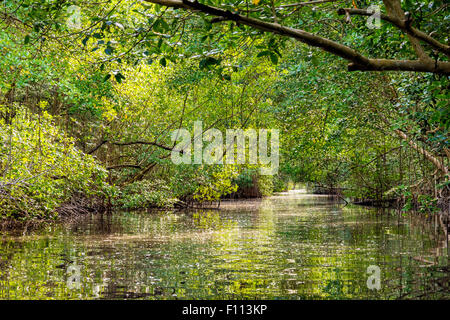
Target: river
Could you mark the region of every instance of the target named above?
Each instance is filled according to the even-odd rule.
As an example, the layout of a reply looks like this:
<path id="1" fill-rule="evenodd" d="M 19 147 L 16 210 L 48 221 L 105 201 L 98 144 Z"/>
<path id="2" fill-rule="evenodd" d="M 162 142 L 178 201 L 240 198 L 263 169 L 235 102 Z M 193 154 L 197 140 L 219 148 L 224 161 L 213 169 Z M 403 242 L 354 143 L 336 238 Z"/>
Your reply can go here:
<path id="1" fill-rule="evenodd" d="M 0 299 L 412 299 L 450 298 L 449 285 L 450 280 L 448 239 L 434 225 L 414 216 L 356 206 L 345 206 L 325 196 L 310 195 L 296 190 L 261 200 L 235 201 L 223 202 L 220 210 L 115 212 L 111 215 L 95 215 L 82 217 L 70 222 L 55 222 L 30 231 L 2 231 L 0 246 Z"/>

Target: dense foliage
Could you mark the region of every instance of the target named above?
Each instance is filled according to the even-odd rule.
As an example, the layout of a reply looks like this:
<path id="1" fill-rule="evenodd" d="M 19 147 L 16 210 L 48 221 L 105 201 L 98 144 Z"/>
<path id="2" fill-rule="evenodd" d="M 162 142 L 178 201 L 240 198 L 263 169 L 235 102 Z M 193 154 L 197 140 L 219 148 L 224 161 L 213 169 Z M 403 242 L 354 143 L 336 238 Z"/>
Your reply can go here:
<path id="1" fill-rule="evenodd" d="M 285 190 L 295 182 L 303 182 L 354 199 L 399 199 L 406 208 L 417 208 L 427 213 L 448 207 L 450 189 L 448 171 L 450 124 L 448 66 L 449 5 L 442 1 L 403 1 L 401 14 L 395 7 L 401 1 L 314 1 L 303 3 L 291 1 L 201 1 L 205 6 L 192 11 L 186 1 L 104 1 L 100 5 L 83 1 L 16 1 L 3 1 L 0 16 L 0 217 L 53 217 L 61 206 L 82 198 L 126 208 L 185 206 L 194 203 L 209 203 L 225 197 L 262 196 Z M 171 160 L 171 131 L 184 127 L 192 133 L 194 121 L 203 121 L 203 128 L 230 129 L 280 129 L 280 168 L 276 176 L 262 176 L 257 165 L 175 165 Z M 367 28 L 367 16 L 358 11 L 378 4 L 384 14 L 398 18 L 403 14 L 414 27 L 433 37 L 422 39 L 405 26 L 401 28 L 383 19 L 380 28 Z M 380 73 L 377 59 L 413 62 L 398 69 L 386 67 Z M 371 59 L 354 61 L 334 45 L 339 44 Z M 303 29 L 322 38 L 309 41 L 288 32 Z M 210 5 L 231 14 L 211 13 Z M 328 47 L 319 45 L 324 38 L 334 42 Z M 343 60 L 350 62 L 349 70 L 366 70 L 349 73 Z"/>
<path id="2" fill-rule="evenodd" d="M 52 121 L 52 117 L 43 109 L 38 115 L 27 113 L 23 107 L 18 106 L 15 110 L 15 115 L 8 127 L 3 124 L 0 128 L 0 139 L 5 142 L 0 147 L 0 168 L 3 174 L 0 178 L 0 203 L 2 210 L 2 216 L 19 219 L 54 216 L 61 205 L 80 193 L 85 197 L 93 196 L 106 197 L 111 190 L 105 181 L 107 175 L 106 170 L 96 163 L 93 157 L 84 154 L 74 146 L 74 140 L 61 131 Z M 41 102 L 40 107 L 44 108 L 45 104 Z"/>

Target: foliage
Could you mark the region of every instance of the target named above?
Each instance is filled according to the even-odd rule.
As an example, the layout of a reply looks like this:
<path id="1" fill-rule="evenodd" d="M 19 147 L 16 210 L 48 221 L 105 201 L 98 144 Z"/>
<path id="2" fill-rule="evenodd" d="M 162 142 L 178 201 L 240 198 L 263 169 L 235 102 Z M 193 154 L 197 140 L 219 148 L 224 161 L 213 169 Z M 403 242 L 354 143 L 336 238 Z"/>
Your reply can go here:
<path id="1" fill-rule="evenodd" d="M 75 147 L 73 138 L 69 137 L 54 124 L 52 117 L 44 109 L 38 115 L 27 113 L 23 106 L 16 106 L 14 111 L 15 115 L 10 124 L 1 123 L 0 130 L 1 143 L 0 148 L 0 196 L 1 218 L 13 217 L 17 219 L 40 218 L 50 218 L 55 217 L 56 209 L 71 198 L 74 194 L 81 193 L 87 196 L 106 196 L 109 191 L 109 186 L 105 183 L 107 175 L 106 170 L 96 163 L 93 157 L 85 154 Z M 43 100 L 40 105 L 43 109 L 47 105 Z M 5 105 L 1 109 L 5 111 Z"/>
<path id="2" fill-rule="evenodd" d="M 232 166 L 225 165 L 218 168 L 214 168 L 209 176 L 204 176 L 204 179 L 201 184 L 197 189 L 194 194 L 193 198 L 201 203 L 207 201 L 218 201 L 222 197 L 234 192 L 237 190 L 237 185 L 232 182 L 232 179 L 236 177 L 238 174 L 237 170 Z"/>
<path id="3" fill-rule="evenodd" d="M 112 204 L 128 208 L 152 206 L 160 207 L 217 200 L 250 189 L 263 196 L 292 187 L 294 182 L 303 182 L 337 190 L 354 199 L 383 199 L 398 197 L 426 212 L 449 199 L 448 170 L 449 144 L 448 77 L 438 72 L 422 73 L 402 72 L 350 73 L 342 68 L 343 59 L 336 59 L 333 52 L 302 43 L 279 35 L 270 28 L 264 33 L 256 26 L 153 4 L 149 1 L 128 2 L 112 0 L 100 4 L 77 1 L 11 1 L 2 1 L 0 28 L 0 94 L 3 148 L 1 153 L 2 171 L 3 195 L 19 197 L 20 209 L 9 207 L 4 214 L 23 216 L 28 209 L 35 216 L 55 215 L 55 209 L 77 193 L 110 197 Z M 259 1 L 249 2 L 208 0 L 201 3 L 231 10 L 241 17 L 248 16 L 268 24 L 304 30 L 352 48 L 363 56 L 402 60 L 416 58 L 417 53 L 406 33 L 385 20 L 378 29 L 367 29 L 365 16 L 351 15 L 351 21 L 339 15 L 337 8 L 364 8 L 373 3 L 366 1 L 323 2 L 299 5 L 291 1 Z M 227 129 L 280 129 L 280 167 L 275 177 L 259 176 L 259 165 L 220 166 L 198 165 L 174 165 L 169 158 L 173 145 L 171 131 L 184 127 L 191 133 L 195 121 L 203 121 L 203 128 L 216 128 L 224 134 Z M 443 1 L 403 1 L 402 8 L 413 16 L 413 25 L 444 44 L 448 39 L 448 8 Z M 448 56 L 421 43 L 424 50 L 434 62 L 448 63 Z M 387 5 L 395 0 L 375 2 L 387 13 Z M 31 159 L 32 167 L 18 159 Z M 80 9 L 74 16 L 74 5 Z M 62 180 L 50 177 L 68 176 Z M 38 133 L 51 132 L 46 137 Z"/>
<path id="4" fill-rule="evenodd" d="M 273 191 L 273 176 L 267 175 L 262 175 L 258 177 L 258 188 L 260 193 L 263 197 L 272 195 Z"/>
<path id="5" fill-rule="evenodd" d="M 284 192 L 290 190 L 294 188 L 291 181 L 288 180 L 290 179 L 282 176 L 283 175 L 278 174 L 273 177 L 273 191 L 276 192 Z"/>
<path id="6" fill-rule="evenodd" d="M 177 199 L 171 198 L 172 194 L 170 188 L 165 183 L 165 181 L 157 180 L 144 180 L 134 182 L 126 186 L 121 189 L 121 194 L 116 197 L 113 202 L 114 206 L 130 209 L 137 209 L 153 207 L 171 208 Z"/>

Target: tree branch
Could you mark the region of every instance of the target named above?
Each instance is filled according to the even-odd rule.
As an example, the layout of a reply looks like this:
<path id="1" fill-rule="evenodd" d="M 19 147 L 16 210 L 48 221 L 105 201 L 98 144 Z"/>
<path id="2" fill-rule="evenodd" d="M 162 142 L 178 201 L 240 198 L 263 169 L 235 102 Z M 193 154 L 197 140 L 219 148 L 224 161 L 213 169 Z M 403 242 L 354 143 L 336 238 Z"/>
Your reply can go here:
<path id="1" fill-rule="evenodd" d="M 450 75 L 450 62 L 440 62 L 416 60 L 402 60 L 370 59 L 365 57 L 353 49 L 323 37 L 298 29 L 287 27 L 274 23 L 267 22 L 253 18 L 244 16 L 222 9 L 202 4 L 198 2 L 193 2 L 186 0 L 144 0 L 148 2 L 174 8 L 179 8 L 187 10 L 200 12 L 229 20 L 252 27 L 259 30 L 293 38 L 306 44 L 323 50 L 351 62 L 348 67 L 349 71 L 359 70 L 362 71 L 382 71 L 387 70 L 429 72 Z"/>
<path id="2" fill-rule="evenodd" d="M 446 176 L 450 174 L 447 166 L 436 156 L 419 145 L 410 138 L 406 133 L 401 130 L 395 129 L 394 131 L 397 136 L 408 143 L 410 146 L 412 148 L 421 154 L 429 161 Z M 378 114 L 382 121 L 389 127 L 392 127 L 390 122 L 383 114 Z"/>
<path id="3" fill-rule="evenodd" d="M 165 150 L 172 151 L 174 147 L 169 147 L 158 143 L 156 142 L 140 141 L 122 142 L 111 142 L 107 140 L 101 140 L 94 148 L 87 152 L 87 154 L 91 154 L 95 152 L 97 150 L 103 145 L 107 143 L 113 144 L 114 145 L 125 146 L 138 144 L 145 145 L 150 145 L 155 146 L 161 148 Z"/>
<path id="4" fill-rule="evenodd" d="M 401 60 L 379 59 L 370 59 L 370 63 L 366 65 L 351 63 L 348 66 L 348 70 L 351 71 L 359 70 L 360 71 L 404 71 L 427 72 L 431 72 L 433 73 L 450 75 L 450 63 L 446 62 L 430 60 L 422 61 L 424 60 Z"/>
<path id="5" fill-rule="evenodd" d="M 338 2 L 342 0 L 313 0 L 315 1 L 311 1 L 305 2 L 289 4 L 281 5 L 276 9 L 280 8 L 299 7 L 310 5 L 325 3 L 332 2 Z"/>
<path id="6" fill-rule="evenodd" d="M 434 164 L 436 168 L 440 170 L 444 175 L 448 175 L 449 173 L 448 169 L 442 161 L 441 161 L 435 156 L 423 148 L 418 145 L 407 136 L 403 131 L 396 129 L 395 132 L 400 138 L 404 140 L 414 149 L 421 154 L 429 161 Z"/>
<path id="7" fill-rule="evenodd" d="M 101 140 L 96 146 L 86 153 L 88 154 L 92 154 L 97 150 L 104 144 L 107 143 L 107 140 Z"/>
<path id="8" fill-rule="evenodd" d="M 160 144 L 156 142 L 138 141 L 132 141 L 130 142 L 111 142 L 111 144 L 123 146 L 133 145 L 137 144 L 148 145 L 156 146 L 163 149 L 170 151 L 174 150 L 172 149 L 174 148 L 170 147 Z"/>
<path id="9" fill-rule="evenodd" d="M 130 164 L 122 164 L 120 165 L 116 165 L 107 167 L 106 169 L 108 170 L 124 168 L 134 168 L 141 169 L 142 167 L 138 165 Z"/>
<path id="10" fill-rule="evenodd" d="M 380 14 L 380 19 L 388 22 L 410 35 L 418 39 L 423 41 L 431 46 L 435 49 L 445 54 L 450 57 L 450 46 L 444 44 L 438 41 L 432 37 L 421 31 L 411 26 L 406 21 L 408 20 L 401 20 L 391 16 L 384 14 Z M 341 15 L 349 14 L 351 15 L 370 16 L 374 13 L 364 9 L 342 8 L 338 10 L 338 14 Z"/>

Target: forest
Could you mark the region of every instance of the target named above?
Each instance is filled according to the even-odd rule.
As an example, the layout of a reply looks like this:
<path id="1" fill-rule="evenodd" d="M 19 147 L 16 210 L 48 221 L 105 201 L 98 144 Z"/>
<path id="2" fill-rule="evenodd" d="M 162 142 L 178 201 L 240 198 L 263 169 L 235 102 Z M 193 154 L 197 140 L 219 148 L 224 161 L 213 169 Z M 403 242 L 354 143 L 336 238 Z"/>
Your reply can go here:
<path id="1" fill-rule="evenodd" d="M 450 148 L 450 2 L 444 0 L 5 0 L 0 1 L 0 300 L 129 300 L 181 300 L 174 304 L 163 304 L 165 314 L 197 316 L 196 311 L 215 316 L 229 311 L 224 304 L 206 304 L 199 300 L 233 300 L 235 312 L 244 310 L 243 299 L 255 310 L 276 313 L 268 300 L 333 300 L 450 299 Z M 337 309 L 313 305 L 315 313 L 327 310 L 334 315 Z M 278 309 L 288 310 L 288 304 L 278 303 Z M 114 312 L 111 303 L 101 312 Z M 298 313 L 302 304 L 289 304 Z"/>
<path id="2" fill-rule="evenodd" d="M 299 181 L 315 192 L 333 194 L 347 202 L 396 207 L 405 211 L 414 211 L 426 217 L 449 214 L 450 182 L 449 178 L 450 72 L 450 5 L 444 0 L 422 1 L 317 0 L 298 2 L 294 0 L 155 0 L 135 1 L 113 0 L 84 1 L 80 0 L 0 1 L 0 218 L 6 221 L 51 220 L 63 216 L 114 209 L 181 208 L 215 205 L 222 199 L 262 197 L 290 189 Z M 261 162 L 237 164 L 174 163 L 170 156 L 176 144 L 171 137 L 173 130 L 184 128 L 193 133 L 195 121 L 201 121 L 204 128 L 214 128 L 224 134 L 227 129 L 279 129 L 279 168 L 274 175 L 261 174 Z"/>

